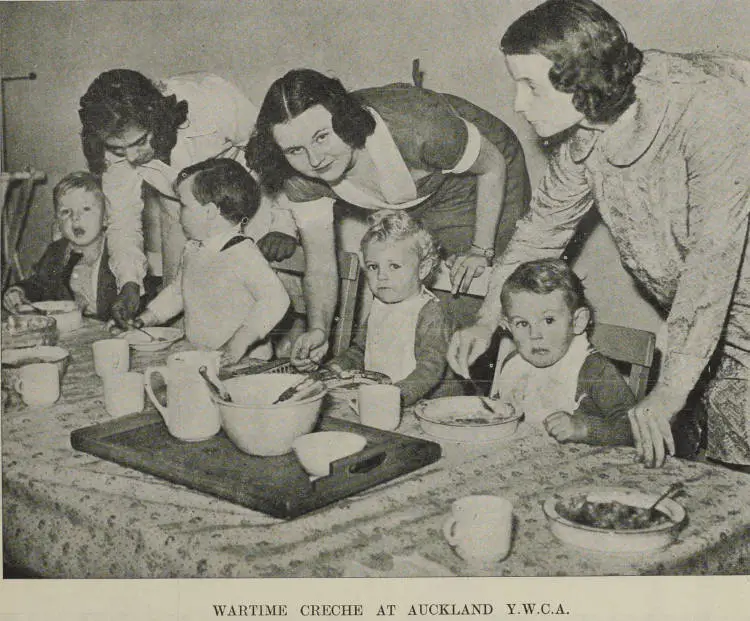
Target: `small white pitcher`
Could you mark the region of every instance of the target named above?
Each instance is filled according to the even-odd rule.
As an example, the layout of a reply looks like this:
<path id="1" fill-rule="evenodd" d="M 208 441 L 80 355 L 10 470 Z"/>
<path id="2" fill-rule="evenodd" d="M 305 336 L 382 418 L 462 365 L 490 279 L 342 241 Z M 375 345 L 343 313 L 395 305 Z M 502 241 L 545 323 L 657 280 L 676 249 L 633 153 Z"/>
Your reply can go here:
<path id="1" fill-rule="evenodd" d="M 218 407 L 212 400 L 207 384 L 198 371 L 201 366 L 206 366 L 210 377 L 217 378 L 221 353 L 216 351 L 185 351 L 172 354 L 168 357 L 166 366 L 147 367 L 144 373 L 144 384 L 147 395 L 162 416 L 171 435 L 185 441 L 201 441 L 209 438 L 219 431 L 221 423 Z M 161 404 L 154 394 L 151 382 L 152 374 L 160 374 L 167 386 L 167 404 Z"/>

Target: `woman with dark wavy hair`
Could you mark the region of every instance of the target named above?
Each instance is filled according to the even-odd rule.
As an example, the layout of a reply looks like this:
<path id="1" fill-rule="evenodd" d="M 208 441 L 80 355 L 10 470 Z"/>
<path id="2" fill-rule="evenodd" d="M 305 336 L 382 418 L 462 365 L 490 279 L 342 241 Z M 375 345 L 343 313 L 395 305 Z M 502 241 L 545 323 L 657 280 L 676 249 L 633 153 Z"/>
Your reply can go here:
<path id="1" fill-rule="evenodd" d="M 750 61 L 725 55 L 671 54 L 658 51 L 641 52 L 629 42 L 621 23 L 591 0 L 550 0 L 521 16 L 507 30 L 500 44 L 516 87 L 515 107 L 541 138 L 556 145 L 531 207 L 493 271 L 488 295 L 475 325 L 455 333 L 447 356 L 456 372 L 466 376 L 470 364 L 487 349 L 493 332 L 501 325 L 501 284 L 520 262 L 561 255 L 584 215 L 595 206 L 610 231 L 625 266 L 665 313 L 667 334 L 658 381 L 646 398 L 629 412 L 637 450 L 647 466 L 661 466 L 667 453 L 676 453 L 672 426 L 691 394 L 701 396 L 708 420 L 707 457 L 750 472 L 750 261 L 748 255 L 750 136 L 746 115 L 750 101 Z"/>
<path id="2" fill-rule="evenodd" d="M 289 72 L 270 86 L 259 111 L 255 138 L 248 150 L 248 164 L 258 171 L 265 188 L 288 199 L 299 223 L 318 220 L 318 228 L 299 226 L 309 268 L 316 272 L 307 289 L 309 331 L 297 339 L 293 351 L 296 360 L 317 362 L 323 356 L 335 298 L 335 270 L 331 264 L 334 246 L 332 205 L 336 202 L 361 210 L 404 209 L 435 236 L 452 268 L 451 277 L 455 290 L 468 288 L 470 281 L 491 265 L 493 257 L 504 249 L 518 219 L 528 210 L 530 187 L 522 148 L 513 131 L 499 119 L 464 99 L 406 84 L 395 84 L 348 92 L 338 80 L 306 68 Z M 463 326 L 472 321 L 477 307 L 467 308 L 470 299 L 450 300 L 454 317 Z M 306 239 L 314 240 L 315 247 L 306 247 Z"/>
<path id="3" fill-rule="evenodd" d="M 92 82 L 80 101 L 81 134 L 83 149 L 91 171 L 101 176 L 103 189 L 108 199 L 109 228 L 107 233 L 111 268 L 116 277 L 119 294 L 111 312 L 118 324 L 124 327 L 136 313 L 148 265 L 144 244 L 142 217 L 144 209 L 144 184 L 153 202 L 159 206 L 159 218 L 151 221 L 161 225 L 160 251 L 154 251 L 156 268 L 163 262 L 165 280 L 174 272 L 185 239 L 179 224 L 179 204 L 173 190 L 173 183 L 182 168 L 209 158 L 221 156 L 241 160 L 257 115 L 257 109 L 236 87 L 218 76 L 209 74 L 183 74 L 157 84 L 138 72 L 126 69 L 114 69 L 101 74 Z M 264 211 L 269 221 L 272 217 L 266 204 Z"/>

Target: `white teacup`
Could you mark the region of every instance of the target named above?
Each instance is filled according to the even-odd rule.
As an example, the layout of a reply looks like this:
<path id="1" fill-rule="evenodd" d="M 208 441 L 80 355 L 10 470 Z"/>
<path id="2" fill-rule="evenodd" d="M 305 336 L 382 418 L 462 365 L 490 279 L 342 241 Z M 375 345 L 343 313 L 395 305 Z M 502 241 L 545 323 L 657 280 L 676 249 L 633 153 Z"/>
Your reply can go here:
<path id="1" fill-rule="evenodd" d="M 97 375 L 102 378 L 113 373 L 126 373 L 129 369 L 130 358 L 129 345 L 126 340 L 119 338 L 113 338 L 111 339 L 105 339 L 94 342 L 92 346 L 95 370 Z"/>
<path id="2" fill-rule="evenodd" d="M 452 514 L 444 524 L 443 530 L 445 538 L 461 558 L 472 564 L 488 564 L 501 561 L 507 557 L 511 548 L 513 523 L 512 503 L 505 498 L 489 495 L 473 495 L 457 499 L 452 506 Z"/>
<path id="3" fill-rule="evenodd" d="M 57 366 L 51 363 L 35 363 L 24 366 L 20 369 L 14 385 L 15 390 L 20 394 L 24 403 L 30 406 L 50 405 L 56 402 L 60 395 L 59 376 Z"/>
<path id="4" fill-rule="evenodd" d="M 357 396 L 348 403 L 358 413 L 361 423 L 368 426 L 385 430 L 394 430 L 399 426 L 401 418 L 401 397 L 400 390 L 397 386 L 385 384 L 361 384 L 358 389 Z"/>
<path id="5" fill-rule="evenodd" d="M 144 378 L 142 373 L 134 372 L 113 373 L 103 377 L 105 404 L 108 413 L 113 417 L 117 417 L 132 413 L 140 413 L 144 407 Z"/>

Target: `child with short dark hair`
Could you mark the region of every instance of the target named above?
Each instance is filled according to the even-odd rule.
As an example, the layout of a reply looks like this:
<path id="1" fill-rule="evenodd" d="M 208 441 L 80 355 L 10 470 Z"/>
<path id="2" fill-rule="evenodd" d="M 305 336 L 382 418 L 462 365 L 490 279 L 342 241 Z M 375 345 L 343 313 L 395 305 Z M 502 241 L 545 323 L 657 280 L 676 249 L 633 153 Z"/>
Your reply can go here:
<path id="1" fill-rule="evenodd" d="M 523 412 L 528 422 L 542 424 L 549 434 L 560 442 L 580 442 L 598 445 L 633 445 L 633 438 L 627 412 L 635 403 L 635 398 L 620 373 L 608 359 L 592 347 L 587 336 L 591 314 L 581 281 L 563 260 L 534 260 L 520 264 L 502 286 L 501 297 L 505 326 L 511 335 L 517 350 L 503 363 L 499 383 L 500 398 L 511 403 L 519 411 Z"/>
<path id="2" fill-rule="evenodd" d="M 109 267 L 109 255 L 105 238 L 106 200 L 98 178 L 89 172 L 80 171 L 68 174 L 56 184 L 53 190 L 53 203 L 57 225 L 62 237 L 50 244 L 28 278 L 9 287 L 3 295 L 3 305 L 6 310 L 16 313 L 24 304 L 49 300 L 75 300 L 84 314 L 108 321 L 111 314 L 111 307 L 117 296 L 115 279 Z"/>
<path id="3" fill-rule="evenodd" d="M 436 244 L 430 233 L 403 211 L 381 210 L 370 217 L 370 227 L 362 238 L 361 245 L 367 282 L 374 297 L 368 318 L 358 329 L 351 347 L 326 365 L 335 370 L 363 369 L 386 374 L 400 389 L 404 406 L 411 405 L 421 398 L 463 394 L 459 383 L 448 366 L 445 356 L 452 331 L 452 325 L 442 305 L 424 284 L 439 261 Z"/>
<path id="4" fill-rule="evenodd" d="M 274 350 L 266 337 L 284 315 L 289 304 L 289 298 L 280 280 L 264 258 L 253 240 L 243 234 L 244 227 L 254 216 L 260 203 L 260 190 L 249 172 L 233 159 L 215 158 L 187 167 L 180 172 L 175 183 L 175 190 L 181 201 L 180 222 L 188 239 L 177 276 L 149 305 L 136 322 L 147 326 L 164 323 L 184 310 L 186 337 L 197 347 L 223 350 L 222 364 L 234 364 L 251 349 L 252 357 L 270 359 Z"/>

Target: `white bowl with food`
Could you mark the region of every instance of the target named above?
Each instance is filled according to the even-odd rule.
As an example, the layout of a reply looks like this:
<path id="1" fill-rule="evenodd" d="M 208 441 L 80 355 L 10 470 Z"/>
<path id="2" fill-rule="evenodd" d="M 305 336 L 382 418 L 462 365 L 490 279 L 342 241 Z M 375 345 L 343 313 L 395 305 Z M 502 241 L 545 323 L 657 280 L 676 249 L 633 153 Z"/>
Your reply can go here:
<path id="1" fill-rule="evenodd" d="M 48 316 L 54 317 L 59 331 L 62 334 L 74 331 L 80 328 L 82 324 L 82 313 L 80 308 L 76 302 L 72 300 L 35 301 L 32 305 L 22 305 L 18 312 L 27 313 L 41 313 Z"/>
<path id="2" fill-rule="evenodd" d="M 592 487 L 565 490 L 550 497 L 543 503 L 543 509 L 552 533 L 561 541 L 583 548 L 599 551 L 617 553 L 640 553 L 659 550 L 673 543 L 686 518 L 686 512 L 683 506 L 669 498 L 661 500 L 652 512 L 650 508 L 660 495 L 656 493 L 649 493 L 629 488 L 607 487 Z"/>
<path id="3" fill-rule="evenodd" d="M 469 396 L 456 396 L 421 401 L 416 404 L 414 409 L 415 415 L 422 429 L 429 435 L 451 441 L 476 443 L 497 441 L 515 435 L 523 415 L 516 412 L 511 404 L 493 400 L 484 400 L 479 397 Z"/>
<path id="4" fill-rule="evenodd" d="M 321 431 L 303 435 L 296 438 L 292 444 L 292 448 L 296 456 L 303 467 L 308 473 L 314 476 L 327 476 L 330 472 L 331 464 L 335 461 L 359 452 L 365 448 L 367 442 L 365 437 L 357 433 L 338 431 Z"/>
<path id="5" fill-rule="evenodd" d="M 62 379 L 68 367 L 70 359 L 69 351 L 61 347 L 41 345 L 14 349 L 4 349 L 1 356 L 2 366 L 2 381 L 5 386 L 12 387 L 18 377 L 19 370 L 26 365 L 38 363 L 52 363 L 57 367 L 59 379 Z"/>
<path id="6" fill-rule="evenodd" d="M 323 399 L 327 391 L 324 385 L 320 384 L 320 390 L 300 400 L 292 399 L 275 404 L 273 403 L 284 391 L 305 379 L 305 374 L 280 374 L 265 373 L 227 379 L 222 382 L 231 397 L 231 402 L 213 396 L 218 405 L 224 431 L 233 443 L 243 451 L 251 455 L 270 456 L 289 453 L 296 438 L 312 431 L 317 422 Z"/>
<path id="7" fill-rule="evenodd" d="M 184 333 L 181 329 L 169 327 L 148 327 L 143 329 L 145 333 L 139 330 L 129 330 L 121 335 L 135 351 L 150 352 L 156 352 L 165 350 L 173 344 L 183 338 Z"/>

